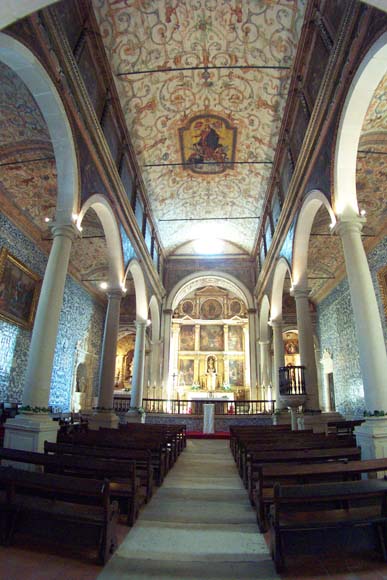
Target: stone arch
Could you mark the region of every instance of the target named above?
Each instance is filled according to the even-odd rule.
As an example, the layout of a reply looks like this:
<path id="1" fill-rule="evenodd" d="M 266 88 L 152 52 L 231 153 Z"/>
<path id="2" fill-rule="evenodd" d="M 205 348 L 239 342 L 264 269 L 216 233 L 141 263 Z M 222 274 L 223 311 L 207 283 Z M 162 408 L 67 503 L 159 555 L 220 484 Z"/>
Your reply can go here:
<path id="1" fill-rule="evenodd" d="M 254 303 L 252 295 L 247 287 L 235 277 L 227 273 L 215 271 L 201 271 L 187 276 L 175 285 L 169 294 L 166 304 L 166 309 L 170 309 L 174 310 L 184 296 L 203 285 L 203 280 L 206 280 L 205 284 L 220 286 L 234 293 L 247 304 L 248 308 L 254 309 Z"/>
<path id="2" fill-rule="evenodd" d="M 332 225 L 336 224 L 336 219 L 333 211 L 325 195 L 320 191 L 316 190 L 312 190 L 305 198 L 297 219 L 294 241 L 294 246 L 292 266 L 292 281 L 294 286 L 307 288 L 307 276 L 308 254 L 309 241 L 312 228 L 315 217 L 321 206 L 325 206 L 330 216 Z"/>
<path id="3" fill-rule="evenodd" d="M 48 74 L 36 56 L 20 42 L 6 34 L 0 32 L 0 60 L 17 74 L 25 84 L 35 99 L 45 121 L 49 132 L 54 152 L 56 165 L 58 193 L 57 192 L 56 222 L 60 224 L 68 224 L 72 222 L 73 216 L 78 212 L 79 202 L 79 171 L 74 140 L 70 124 L 64 106 L 57 90 Z"/>
<path id="4" fill-rule="evenodd" d="M 159 307 L 156 296 L 152 294 L 149 304 L 150 318 L 152 325 L 151 329 L 152 341 L 157 341 L 160 337 L 160 312 Z"/>
<path id="5" fill-rule="evenodd" d="M 345 100 L 340 120 L 335 148 L 334 169 L 334 207 L 336 215 L 345 219 L 359 214 L 356 190 L 356 166 L 359 141 L 365 116 L 374 93 L 379 83 L 387 70 L 387 33 L 384 33 L 371 47 L 361 62 L 354 77 Z"/>
<path id="6" fill-rule="evenodd" d="M 108 200 L 102 194 L 94 194 L 85 203 L 82 208 L 77 221 L 77 225 L 80 230 L 82 221 L 88 210 L 92 208 L 96 213 L 101 222 L 105 234 L 108 251 L 109 261 L 109 286 L 114 289 L 122 287 L 124 275 L 123 256 L 120 233 L 116 217 L 112 208 Z"/>
<path id="7" fill-rule="evenodd" d="M 125 281 L 129 271 L 132 276 L 134 282 L 136 301 L 136 319 L 139 321 L 146 321 L 148 317 L 148 308 L 147 293 L 144 275 L 138 260 L 134 258 L 129 263 L 126 270 L 125 275 Z"/>
<path id="8" fill-rule="evenodd" d="M 58 0 L 30 0 L 22 2 L 15 2 L 10 0 L 1 6 L 0 23 L 0 30 L 8 26 L 14 22 L 34 12 L 42 9 L 47 6 L 56 2 Z"/>
<path id="9" fill-rule="evenodd" d="M 281 257 L 278 261 L 276 265 L 272 284 L 271 301 L 271 320 L 278 320 L 282 319 L 283 291 L 285 278 L 287 273 L 289 273 L 290 279 L 292 279 L 291 269 L 288 262 L 285 258 Z"/>

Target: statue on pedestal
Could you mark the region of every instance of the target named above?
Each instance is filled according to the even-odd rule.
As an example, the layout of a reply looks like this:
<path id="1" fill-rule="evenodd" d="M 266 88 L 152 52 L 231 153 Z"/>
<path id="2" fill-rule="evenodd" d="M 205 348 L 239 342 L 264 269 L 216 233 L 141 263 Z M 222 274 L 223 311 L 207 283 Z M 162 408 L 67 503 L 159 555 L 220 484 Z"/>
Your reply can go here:
<path id="1" fill-rule="evenodd" d="M 217 379 L 217 374 L 215 364 L 215 357 L 211 355 L 207 359 L 206 383 L 207 391 L 211 392 L 215 391 L 216 387 Z"/>

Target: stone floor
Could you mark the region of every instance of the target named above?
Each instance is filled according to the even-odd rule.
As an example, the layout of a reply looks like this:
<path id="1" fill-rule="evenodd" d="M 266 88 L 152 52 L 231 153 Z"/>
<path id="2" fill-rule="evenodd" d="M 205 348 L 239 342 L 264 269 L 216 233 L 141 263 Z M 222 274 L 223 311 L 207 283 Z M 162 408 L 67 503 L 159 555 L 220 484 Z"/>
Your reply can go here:
<path id="1" fill-rule="evenodd" d="M 275 573 L 264 536 L 258 533 L 254 514 L 238 475 L 228 445 L 228 440 L 189 440 L 186 449 L 150 502 L 142 511 L 138 520 L 128 534 L 126 526 L 120 525 L 118 532 L 121 545 L 114 556 L 103 570 L 95 564 L 95 553 L 77 553 L 56 544 L 46 545 L 18 538 L 13 546 L 6 548 L 0 546 L 0 580 L 114 580 L 119 579 L 152 580 L 268 580 L 279 577 Z M 344 538 L 298 538 L 287 550 L 287 572 L 280 577 L 287 580 L 318 580 L 322 579 L 359 580 L 387 580 L 387 566 L 373 547 L 368 533 L 361 532 Z M 308 556 L 304 556 L 307 541 Z"/>
<path id="2" fill-rule="evenodd" d="M 155 579 L 198 580 L 233 580 L 278 578 L 274 570 L 264 537 L 258 533 L 255 516 L 236 470 L 229 448 L 229 442 L 220 440 L 192 440 L 150 503 L 143 511 L 139 519 L 118 550 L 99 576 L 98 580 L 112 580 L 124 578 L 135 580 Z"/>

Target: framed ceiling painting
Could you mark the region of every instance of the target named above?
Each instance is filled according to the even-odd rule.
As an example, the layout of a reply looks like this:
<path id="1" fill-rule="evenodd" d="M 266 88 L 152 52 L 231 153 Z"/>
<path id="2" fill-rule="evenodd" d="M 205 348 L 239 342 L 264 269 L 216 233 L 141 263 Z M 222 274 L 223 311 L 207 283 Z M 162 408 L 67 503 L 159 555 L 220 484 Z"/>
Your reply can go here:
<path id="1" fill-rule="evenodd" d="M 41 284 L 41 280 L 39 276 L 30 270 L 21 262 L 11 254 L 7 249 L 3 247 L 0 252 L 0 317 L 8 321 L 28 329 L 32 329 Z"/>
<path id="2" fill-rule="evenodd" d="M 380 287 L 381 291 L 381 295 L 386 319 L 387 319 L 387 266 L 385 266 L 379 270 L 377 274 Z"/>

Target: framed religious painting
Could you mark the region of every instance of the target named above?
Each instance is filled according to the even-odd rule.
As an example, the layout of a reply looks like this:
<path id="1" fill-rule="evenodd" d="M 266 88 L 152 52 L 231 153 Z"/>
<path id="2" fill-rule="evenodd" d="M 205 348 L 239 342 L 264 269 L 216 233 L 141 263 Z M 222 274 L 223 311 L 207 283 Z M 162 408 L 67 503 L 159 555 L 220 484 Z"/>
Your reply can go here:
<path id="1" fill-rule="evenodd" d="M 381 292 L 381 296 L 383 304 L 384 312 L 386 318 L 387 320 L 387 266 L 385 266 L 379 270 L 377 274 Z"/>
<path id="2" fill-rule="evenodd" d="M 192 325 L 181 325 L 180 330 L 180 351 L 191 351 L 195 350 L 195 327 Z"/>
<path id="3" fill-rule="evenodd" d="M 3 247 L 0 252 L 0 317 L 8 321 L 28 329 L 32 329 L 40 289 L 41 281 L 40 277 L 29 269 Z"/>

